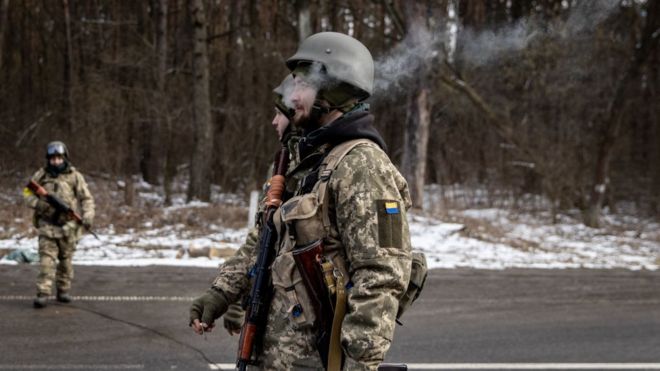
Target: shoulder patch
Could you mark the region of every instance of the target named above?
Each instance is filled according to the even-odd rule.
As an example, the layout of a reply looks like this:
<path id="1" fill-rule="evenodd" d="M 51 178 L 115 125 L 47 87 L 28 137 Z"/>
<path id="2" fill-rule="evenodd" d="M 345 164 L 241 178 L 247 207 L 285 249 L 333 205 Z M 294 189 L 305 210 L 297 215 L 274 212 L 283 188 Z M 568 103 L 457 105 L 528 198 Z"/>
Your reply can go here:
<path id="1" fill-rule="evenodd" d="M 27 198 L 33 196 L 34 194 L 29 188 L 25 187 L 24 189 L 23 187 L 23 197 Z"/>
<path id="2" fill-rule="evenodd" d="M 376 204 L 378 221 L 378 235 L 379 245 L 382 247 L 388 247 L 401 248 L 403 245 L 403 222 L 399 202 L 395 200 L 376 200 Z"/>

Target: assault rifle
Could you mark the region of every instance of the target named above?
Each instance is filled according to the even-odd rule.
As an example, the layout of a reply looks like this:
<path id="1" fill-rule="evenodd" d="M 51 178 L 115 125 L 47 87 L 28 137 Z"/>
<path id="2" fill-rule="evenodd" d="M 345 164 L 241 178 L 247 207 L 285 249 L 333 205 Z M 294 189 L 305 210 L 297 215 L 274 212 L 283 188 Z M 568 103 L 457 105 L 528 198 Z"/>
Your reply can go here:
<path id="1" fill-rule="evenodd" d="M 84 225 L 81 216 L 77 213 L 68 205 L 63 201 L 57 197 L 47 192 L 47 190 L 33 180 L 30 180 L 28 184 L 27 183 L 27 188 L 39 197 L 43 199 L 55 209 L 57 213 L 63 214 L 73 220 L 78 224 L 81 225 L 91 234 L 97 239 L 100 238 L 88 226 Z"/>
<path id="2" fill-rule="evenodd" d="M 282 148 L 278 153 L 274 165 L 274 174 L 270 181 L 270 187 L 267 194 L 266 208 L 263 215 L 258 247 L 258 256 L 254 267 L 250 274 L 254 276 L 254 281 L 247 302 L 245 321 L 240 336 L 236 369 L 245 371 L 248 365 L 257 363 L 253 356 L 257 340 L 262 337 L 264 332 L 271 298 L 270 279 L 270 268 L 275 255 L 275 246 L 277 239 L 277 232 L 273 223 L 273 215 L 282 202 L 282 196 L 285 189 L 285 181 L 284 176 L 288 167 L 289 155 L 287 148 Z"/>

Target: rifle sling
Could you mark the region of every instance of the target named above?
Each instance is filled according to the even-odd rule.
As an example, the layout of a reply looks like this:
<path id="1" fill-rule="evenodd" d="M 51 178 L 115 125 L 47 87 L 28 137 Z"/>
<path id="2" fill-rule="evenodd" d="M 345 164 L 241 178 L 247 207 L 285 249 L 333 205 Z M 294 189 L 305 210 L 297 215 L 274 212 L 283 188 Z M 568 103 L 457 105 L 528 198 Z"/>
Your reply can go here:
<path id="1" fill-rule="evenodd" d="M 344 279 L 343 275 L 339 274 L 337 278 L 336 287 L 336 302 L 334 315 L 331 332 L 330 345 L 328 356 L 328 371 L 340 371 L 342 367 L 343 354 L 341 346 L 341 341 L 340 337 L 341 333 L 341 327 L 346 310 L 346 295 Z"/>

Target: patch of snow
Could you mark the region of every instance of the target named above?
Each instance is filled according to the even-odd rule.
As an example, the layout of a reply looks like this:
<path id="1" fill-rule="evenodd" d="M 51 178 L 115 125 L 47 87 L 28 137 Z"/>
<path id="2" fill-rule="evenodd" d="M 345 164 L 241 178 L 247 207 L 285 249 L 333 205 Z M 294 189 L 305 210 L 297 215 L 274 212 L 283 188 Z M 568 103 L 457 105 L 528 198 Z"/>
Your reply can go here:
<path id="1" fill-rule="evenodd" d="M 487 209 L 471 209 L 454 212 L 456 216 L 480 220 L 498 230 L 499 235 L 475 237 L 489 230 L 478 223 L 471 232 L 468 226 L 458 223 L 447 223 L 437 219 L 414 213 L 408 214 L 410 231 L 413 248 L 426 253 L 430 268 L 460 268 L 464 267 L 488 269 L 522 268 L 562 269 L 569 268 L 612 268 L 657 270 L 660 262 L 660 235 L 658 223 L 629 218 L 609 216 L 613 222 L 618 221 L 617 228 L 625 228 L 621 233 L 614 234 L 602 229 L 589 228 L 580 223 L 579 216 L 561 215 L 558 224 L 548 224 L 549 215 L 514 214 L 504 209 L 491 208 Z M 202 231 L 189 229 L 183 223 L 154 228 L 152 222 L 146 221 L 142 229 L 132 229 L 119 234 L 112 225 L 98 231 L 99 241 L 87 234 L 80 240 L 74 258 L 74 265 L 132 266 L 165 265 L 216 267 L 223 262 L 223 258 L 192 258 L 187 254 L 177 257 L 180 250 L 212 248 L 224 248 L 237 249 L 244 241 L 248 229 L 231 229 L 211 223 Z M 0 239 L 0 249 L 37 251 L 38 238 L 33 234 L 15 232 L 8 238 Z M 184 207 L 198 208 L 209 207 L 207 203 L 196 202 L 185 206 L 171 206 L 166 211 L 179 210 Z M 12 261 L 0 260 L 0 264 L 16 264 Z M 635 229 L 626 230 L 625 225 L 635 225 Z"/>

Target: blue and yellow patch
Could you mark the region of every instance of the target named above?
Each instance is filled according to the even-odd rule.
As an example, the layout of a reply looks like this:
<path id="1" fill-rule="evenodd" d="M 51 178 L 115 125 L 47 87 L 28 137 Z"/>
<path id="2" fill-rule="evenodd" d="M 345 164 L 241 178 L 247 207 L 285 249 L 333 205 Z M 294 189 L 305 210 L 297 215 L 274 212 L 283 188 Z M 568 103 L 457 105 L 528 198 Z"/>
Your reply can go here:
<path id="1" fill-rule="evenodd" d="M 399 210 L 398 203 L 396 202 L 385 202 L 385 210 L 387 214 L 399 214 L 400 211 Z"/>

